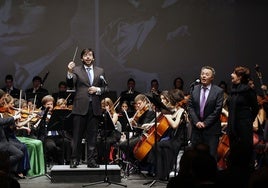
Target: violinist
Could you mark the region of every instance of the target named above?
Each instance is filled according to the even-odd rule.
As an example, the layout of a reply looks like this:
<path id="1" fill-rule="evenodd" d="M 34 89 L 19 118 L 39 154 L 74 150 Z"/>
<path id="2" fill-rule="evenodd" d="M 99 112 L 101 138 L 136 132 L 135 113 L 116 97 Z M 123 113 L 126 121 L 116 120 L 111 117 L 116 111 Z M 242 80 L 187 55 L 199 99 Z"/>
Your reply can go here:
<path id="1" fill-rule="evenodd" d="M 4 130 L 6 138 L 10 144 L 14 146 L 22 152 L 23 152 L 23 157 L 19 162 L 16 171 L 15 175 L 19 178 L 25 178 L 25 177 L 27 173 L 30 168 L 30 162 L 27 148 L 25 144 L 18 140 L 15 133 L 16 133 L 16 129 L 17 127 L 16 122 L 13 123 L 8 125 L 10 126 L 4 126 Z M 14 116 L 16 112 L 12 109 L 14 109 L 14 99 L 11 95 L 7 94 L 5 94 L 2 99 L 4 103 L 3 104 L 1 114 L 2 117 L 9 117 Z M 5 109 L 5 111 L 2 110 Z"/>
<path id="2" fill-rule="evenodd" d="M 37 176 L 45 174 L 44 152 L 43 148 L 43 144 L 41 140 L 37 139 L 37 129 L 34 129 L 34 126 L 40 118 L 39 113 L 39 111 L 32 107 L 36 105 L 30 106 L 27 102 L 27 101 L 23 99 L 19 100 L 20 99 L 15 100 L 15 109 L 18 109 L 21 113 L 21 117 L 18 122 L 19 125 L 23 127 L 24 128 L 17 129 L 16 132 L 16 136 L 19 141 L 25 144 L 29 152 L 30 160 L 30 166 L 31 168 L 27 171 L 27 175 L 28 177 Z"/>
<path id="3" fill-rule="evenodd" d="M 101 128 L 99 136 L 97 140 L 98 161 L 98 162 L 102 163 L 105 162 L 106 156 L 107 158 L 108 153 L 107 152 L 105 156 L 105 150 L 110 151 L 112 145 L 113 145 L 119 141 L 121 137 L 121 132 L 122 128 L 121 124 L 118 120 L 118 114 L 115 110 L 113 101 L 109 98 L 107 97 L 101 100 L 101 104 L 103 112 L 107 117 L 105 118 L 110 118 L 112 125 L 109 124 L 109 121 L 103 122 L 106 120 L 100 121 L 101 125 L 100 126 Z M 105 149 L 105 138 L 106 140 L 106 144 L 107 148 Z"/>
<path id="4" fill-rule="evenodd" d="M 128 123 L 129 117 L 131 117 L 135 114 L 130 112 L 129 103 L 127 101 L 123 101 L 120 105 L 120 107 L 118 111 L 118 119 L 120 122 L 122 126 L 122 132 L 129 131 L 130 131 L 129 126 L 129 121 Z"/>
<path id="5" fill-rule="evenodd" d="M 10 168 L 10 172 L 13 174 L 17 174 L 18 170 L 18 166 L 20 162 L 23 158 L 23 154 L 24 155 L 22 151 L 12 144 L 10 143 L 6 136 L 4 129 L 5 126 L 9 126 L 10 124 L 14 124 L 16 120 L 20 118 L 20 114 L 8 117 L 3 117 L 2 113 L 0 113 L 0 152 L 3 153 L 8 153 L 9 155 Z M 5 92 L 4 91 L 0 89 L 0 105 L 2 108 L 4 104 L 3 100 L 5 95 Z"/>
<path id="6" fill-rule="evenodd" d="M 67 102 L 64 98 L 59 98 L 58 100 L 57 98 L 56 105 L 54 108 L 54 110 L 61 109 L 68 109 Z"/>
<path id="7" fill-rule="evenodd" d="M 135 146 L 142 138 L 143 131 L 142 126 L 142 125 L 147 123 L 151 123 L 154 121 L 155 115 L 154 111 L 151 110 L 151 104 L 148 98 L 143 94 L 139 94 L 135 97 L 134 101 L 136 106 L 137 111 L 136 112 L 132 118 L 130 118 L 130 122 L 135 131 L 134 135 L 128 140 L 126 140 L 120 143 L 120 149 L 127 154 L 129 154 L 129 160 L 134 162 L 137 159 L 135 159 L 133 151 Z"/>
<path id="8" fill-rule="evenodd" d="M 67 83 L 64 81 L 60 81 L 58 85 L 58 92 L 52 93 L 52 95 L 54 99 L 56 102 L 60 99 L 65 99 L 66 101 L 66 105 L 69 106 L 73 104 L 74 94 L 72 93 L 67 92 Z M 56 105 L 57 107 L 57 104 Z"/>

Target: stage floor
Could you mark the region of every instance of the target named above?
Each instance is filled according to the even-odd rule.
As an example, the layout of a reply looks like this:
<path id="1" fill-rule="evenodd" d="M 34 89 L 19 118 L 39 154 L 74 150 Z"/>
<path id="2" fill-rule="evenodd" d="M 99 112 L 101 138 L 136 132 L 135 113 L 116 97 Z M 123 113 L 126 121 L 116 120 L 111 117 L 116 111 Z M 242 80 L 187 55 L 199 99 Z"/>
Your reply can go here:
<path id="1" fill-rule="evenodd" d="M 90 183 L 81 182 L 81 183 L 77 182 L 55 183 L 49 179 L 52 177 L 44 175 L 39 177 L 22 179 L 18 181 L 20 182 L 21 188 L 52 188 L 61 187 L 66 188 L 91 187 L 93 188 L 98 187 L 105 187 L 107 186 L 111 188 L 125 187 L 134 188 L 141 188 L 150 187 L 150 184 L 145 184 L 147 183 L 151 183 L 154 179 L 146 176 L 146 172 L 137 174 L 138 173 L 132 173 L 128 176 L 124 176 L 124 172 L 121 172 L 121 182 L 113 182 L 109 185 L 104 179 L 100 181 L 98 180 L 92 182 L 98 182 L 98 184 L 93 185 Z M 156 183 L 151 186 L 151 187 L 158 188 L 165 188 L 167 182 L 161 182 L 157 181 Z M 48 175 L 50 175 L 51 171 L 48 171 Z M 104 177 L 109 177 L 104 174 Z M 58 168 L 60 167 L 55 167 Z M 125 186 L 120 186 L 123 185 Z"/>

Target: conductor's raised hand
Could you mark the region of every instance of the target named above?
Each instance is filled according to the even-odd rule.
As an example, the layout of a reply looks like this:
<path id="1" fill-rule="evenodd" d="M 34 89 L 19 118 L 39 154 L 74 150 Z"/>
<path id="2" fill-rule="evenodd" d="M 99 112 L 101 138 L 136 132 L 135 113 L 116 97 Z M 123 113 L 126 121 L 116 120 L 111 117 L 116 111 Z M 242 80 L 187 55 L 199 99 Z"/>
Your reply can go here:
<path id="1" fill-rule="evenodd" d="M 72 73 L 73 69 L 76 65 L 75 66 L 75 62 L 71 61 L 70 63 L 69 61 L 68 68 L 68 72 Z"/>

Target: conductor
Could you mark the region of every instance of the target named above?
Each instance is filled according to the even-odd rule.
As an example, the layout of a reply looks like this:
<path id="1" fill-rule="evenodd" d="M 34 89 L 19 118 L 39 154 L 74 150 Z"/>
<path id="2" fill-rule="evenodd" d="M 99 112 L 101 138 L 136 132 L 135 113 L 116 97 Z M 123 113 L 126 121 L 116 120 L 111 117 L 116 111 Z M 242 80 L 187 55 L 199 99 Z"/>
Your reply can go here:
<path id="1" fill-rule="evenodd" d="M 94 156 L 96 144 L 98 128 L 99 120 L 102 113 L 101 105 L 100 101 L 100 97 L 104 92 L 108 91 L 107 82 L 106 84 L 104 73 L 104 69 L 93 65 L 95 56 L 94 55 L 94 50 L 86 48 L 81 51 L 81 57 L 82 65 L 75 66 L 77 65 L 72 61 L 68 64 L 67 81 L 68 86 L 71 87 L 75 86 L 76 92 L 73 103 L 72 116 L 73 114 L 73 145 L 70 166 L 70 168 L 76 168 L 79 164 L 82 145 L 82 140 L 84 132 L 87 140 L 87 168 L 98 168 L 99 166 L 96 162 Z"/>

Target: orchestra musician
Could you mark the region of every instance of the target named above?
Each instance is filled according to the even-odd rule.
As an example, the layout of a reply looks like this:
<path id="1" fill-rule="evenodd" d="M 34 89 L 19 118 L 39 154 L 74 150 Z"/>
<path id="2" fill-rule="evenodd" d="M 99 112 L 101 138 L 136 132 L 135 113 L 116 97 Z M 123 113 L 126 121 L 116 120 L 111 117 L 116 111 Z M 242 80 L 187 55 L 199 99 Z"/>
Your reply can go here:
<path id="1" fill-rule="evenodd" d="M 262 83 L 262 80 L 260 80 L 261 85 L 262 93 L 257 95 L 257 99 L 259 107 L 259 110 L 257 115 L 253 123 L 253 141 L 254 151 L 255 165 L 255 169 L 259 169 L 260 168 L 266 163 L 265 161 L 268 155 L 267 153 L 268 149 L 267 128 L 268 128 L 267 117 L 268 98 L 266 90 L 267 90 L 267 86 Z M 254 81 L 253 79 L 249 79 L 248 84 L 251 88 L 255 90 L 255 86 Z"/>
<path id="2" fill-rule="evenodd" d="M 18 166 L 17 172 L 16 174 L 18 178 L 25 178 L 29 169 L 30 169 L 30 163 L 28 151 L 26 145 L 19 140 L 16 136 L 16 129 L 23 128 L 23 126 L 19 128 L 17 122 L 14 122 L 14 124 L 10 124 L 9 126 L 5 126 L 4 128 L 5 134 L 9 142 L 23 152 L 23 158 L 20 162 Z M 7 110 L 3 111 L 1 111 L 3 117 L 7 117 L 15 115 L 15 113 L 20 113 L 14 110 L 14 98 L 9 94 L 5 94 L 3 98 L 4 103 L 3 108 Z"/>
<path id="3" fill-rule="evenodd" d="M 124 102 L 120 103 L 120 107 L 118 111 L 118 119 L 122 126 L 122 134 L 124 134 L 124 132 L 129 131 L 130 131 L 129 122 L 128 123 L 129 117 L 132 117 L 135 113 L 130 112 L 129 103 L 126 101 L 122 101 Z"/>
<path id="4" fill-rule="evenodd" d="M 63 152 L 67 151 L 71 151 L 65 148 L 72 146 L 70 140 L 65 138 L 62 133 L 61 130 L 50 130 L 49 123 L 50 117 L 52 116 L 54 107 L 54 99 L 51 95 L 47 95 L 42 98 L 42 104 L 43 108 L 41 114 L 42 118 L 38 124 L 39 139 L 43 141 L 45 149 L 46 160 L 47 164 L 53 164 L 63 165 L 64 163 L 64 154 Z M 68 158 L 67 159 L 66 163 L 69 163 Z"/>
<path id="5" fill-rule="evenodd" d="M 21 117 L 18 121 L 19 126 L 23 127 L 16 130 L 16 136 L 19 141 L 25 144 L 29 152 L 30 160 L 30 167 L 31 167 L 27 172 L 27 177 L 31 177 L 35 176 L 44 175 L 45 173 L 45 168 L 44 155 L 43 144 L 41 140 L 37 139 L 37 129 L 34 128 L 34 125 L 39 121 L 41 117 L 39 114 L 41 111 L 37 109 L 34 109 L 35 105 L 31 102 L 32 105 L 28 105 L 27 101 L 23 99 L 19 99 L 15 100 L 15 109 L 18 109 L 21 113 Z"/>
<path id="6" fill-rule="evenodd" d="M 34 76 L 32 80 L 32 87 L 25 90 L 26 99 L 36 98 L 35 105 L 36 103 L 37 108 L 41 107 L 42 105 L 41 101 L 43 97 L 49 94 L 48 90 L 42 87 L 43 81 L 41 77 L 39 76 Z"/>
<path id="7" fill-rule="evenodd" d="M 166 91 L 166 90 L 162 91 L 160 95 L 161 101 L 167 108 L 170 112 L 168 113 L 161 114 L 167 121 L 168 128 L 160 140 L 156 145 L 154 145 L 151 151 L 148 155 L 148 161 L 158 168 L 154 170 L 156 170 L 157 177 L 161 180 L 167 181 L 169 177 L 169 174 L 172 170 L 178 155 L 179 151 L 182 147 L 187 142 L 187 138 L 185 138 L 186 134 L 184 131 L 186 131 L 186 123 L 188 116 L 186 110 L 184 109 L 185 103 L 185 99 L 183 91 L 178 89 L 171 89 L 173 90 Z M 156 154 L 157 156 L 157 162 L 156 159 Z M 158 127 L 162 125 L 160 124 Z"/>
<path id="8" fill-rule="evenodd" d="M 127 90 L 122 91 L 120 94 L 120 103 L 124 102 L 122 101 L 127 101 L 129 105 L 129 110 L 131 113 L 135 113 L 135 111 L 134 100 L 137 95 L 141 93 L 137 91 L 136 92 L 135 85 L 136 87 L 136 82 L 133 78 L 129 78 L 127 81 Z"/>
<path id="9" fill-rule="evenodd" d="M 5 81 L 5 86 L 1 89 L 5 92 L 9 94 L 14 98 L 19 98 L 20 92 L 20 90 L 18 88 L 14 87 L 14 80 L 12 75 L 8 74 L 7 76 L 6 74 Z"/>
<path id="10" fill-rule="evenodd" d="M 10 167 L 10 172 L 16 174 L 17 174 L 18 166 L 23 157 L 23 152 L 20 150 L 15 146 L 9 142 L 6 136 L 4 129 L 4 127 L 9 125 L 10 124 L 14 124 L 16 120 L 20 118 L 20 114 L 10 115 L 12 116 L 7 117 L 3 117 L 2 113 L 1 115 L 0 113 L 0 152 L 3 153 L 8 153 L 9 157 Z M 2 107 L 4 105 L 3 100 L 5 93 L 4 91 L 0 89 L 0 103 Z"/>
<path id="11" fill-rule="evenodd" d="M 139 94 L 135 97 L 134 101 L 136 106 L 136 112 L 132 118 L 130 118 L 130 125 L 134 130 L 135 132 L 132 137 L 127 140 L 124 141 L 119 144 L 120 150 L 127 154 L 128 154 L 128 160 L 133 162 L 137 160 L 134 156 L 133 150 L 137 143 L 142 139 L 143 131 L 143 127 L 147 127 L 148 124 L 153 125 L 155 115 L 154 111 L 151 110 L 151 104 L 148 98 L 143 94 Z"/>
<path id="12" fill-rule="evenodd" d="M 121 132 L 122 128 L 121 124 L 118 120 L 118 114 L 115 110 L 113 101 L 109 98 L 107 97 L 103 99 L 102 98 L 101 104 L 103 112 L 104 113 L 106 117 L 104 118 L 110 118 L 111 121 L 108 121 L 109 120 L 103 118 L 103 121 L 101 121 L 100 130 L 101 128 L 100 134 L 97 140 L 97 141 L 98 161 L 101 163 L 105 162 L 105 159 L 108 159 L 108 154 L 111 149 L 111 146 L 115 144 L 120 140 L 121 136 Z M 108 123 L 110 122 L 113 124 L 112 125 Z"/>
<path id="13" fill-rule="evenodd" d="M 58 100 L 59 99 L 65 99 L 66 101 L 66 105 L 70 106 L 71 104 L 72 106 L 73 102 L 74 94 L 72 93 L 68 93 L 67 90 L 67 83 L 64 81 L 60 81 L 58 85 L 58 92 L 52 93 L 52 95 L 56 103 Z M 57 107 L 57 104 L 56 105 Z"/>

